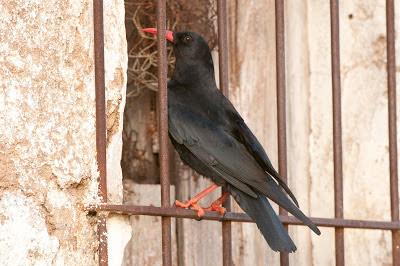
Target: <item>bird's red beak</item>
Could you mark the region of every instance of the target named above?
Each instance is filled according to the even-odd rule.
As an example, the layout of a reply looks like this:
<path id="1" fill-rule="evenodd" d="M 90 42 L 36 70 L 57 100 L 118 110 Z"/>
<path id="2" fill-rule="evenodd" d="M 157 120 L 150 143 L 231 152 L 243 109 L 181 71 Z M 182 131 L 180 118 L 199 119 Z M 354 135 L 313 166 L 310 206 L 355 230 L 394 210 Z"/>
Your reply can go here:
<path id="1" fill-rule="evenodd" d="M 155 28 L 144 28 L 146 29 L 142 29 L 142 31 L 153 34 L 153 35 L 157 35 L 157 29 Z M 166 39 L 171 42 L 173 42 L 173 32 L 168 30 L 166 32 Z"/>

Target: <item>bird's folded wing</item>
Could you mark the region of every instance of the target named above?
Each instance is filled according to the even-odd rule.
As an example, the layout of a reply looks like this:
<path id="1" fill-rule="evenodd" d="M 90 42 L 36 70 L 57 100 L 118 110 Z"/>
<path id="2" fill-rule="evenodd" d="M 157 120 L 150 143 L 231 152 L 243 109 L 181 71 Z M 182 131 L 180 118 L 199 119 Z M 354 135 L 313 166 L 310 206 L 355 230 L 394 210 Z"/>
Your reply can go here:
<path id="1" fill-rule="evenodd" d="M 286 192 L 297 206 L 299 205 L 297 200 L 292 192 L 274 168 L 266 153 L 264 149 L 257 139 L 242 119 L 238 114 L 239 118 L 235 121 L 236 127 L 235 134 L 237 138 L 247 149 L 264 170 L 273 177 Z"/>
<path id="2" fill-rule="evenodd" d="M 203 149 L 200 145 L 199 140 L 197 136 L 192 134 L 192 130 L 187 130 L 191 127 L 183 127 L 177 126 L 169 119 L 169 132 L 173 139 L 180 144 L 184 145 L 190 152 L 216 175 L 237 188 L 248 195 L 254 198 L 258 197 L 256 193 L 247 185 L 228 173 L 228 172 L 224 170 L 222 165 L 218 163 L 213 158 L 206 149 Z"/>
<path id="3" fill-rule="evenodd" d="M 201 116 L 199 116 L 187 110 L 184 112 L 174 112 L 170 112 L 169 128 L 169 132 L 176 141 L 184 145 L 200 160 L 229 183 L 249 195 L 254 197 L 251 193 L 254 189 L 266 196 L 284 208 L 306 224 L 317 233 L 320 233 L 316 227 L 293 203 L 281 189 L 275 181 L 268 175 L 264 171 L 244 146 L 226 131 L 215 123 Z"/>
<path id="4" fill-rule="evenodd" d="M 169 130 L 172 137 L 181 144 L 185 145 L 187 149 L 200 160 L 218 173 L 224 174 L 224 178 L 231 183 L 229 179 L 233 178 L 242 183 L 246 184 L 254 189 L 265 183 L 266 185 L 267 176 L 262 169 L 246 150 L 243 145 L 238 142 L 231 136 L 217 125 L 211 121 L 195 115 L 186 110 L 186 112 L 177 112 L 172 115 L 170 111 Z"/>

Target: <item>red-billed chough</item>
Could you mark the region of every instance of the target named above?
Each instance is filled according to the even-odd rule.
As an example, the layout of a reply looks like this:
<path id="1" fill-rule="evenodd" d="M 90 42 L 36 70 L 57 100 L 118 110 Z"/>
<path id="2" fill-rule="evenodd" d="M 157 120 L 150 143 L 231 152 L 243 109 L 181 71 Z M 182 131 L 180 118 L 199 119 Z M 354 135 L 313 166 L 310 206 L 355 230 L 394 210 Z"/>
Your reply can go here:
<path id="1" fill-rule="evenodd" d="M 256 223 L 270 247 L 276 251 L 294 252 L 296 247 L 267 199 L 273 201 L 296 217 L 317 234 L 321 234 L 319 229 L 299 210 L 297 200 L 272 165 L 264 149 L 229 100 L 218 90 L 215 79 L 213 63 L 209 47 L 201 36 L 193 32 L 176 32 L 166 31 L 166 39 L 172 43 L 176 60 L 173 76 L 168 83 L 168 125 L 170 138 L 181 159 L 198 173 L 209 178 L 215 183 L 185 203 L 176 200 L 177 207 L 191 208 L 197 210 L 199 218 L 204 214 L 204 210 L 218 211 L 222 214 L 226 211 L 221 206 L 227 195 L 226 193 L 209 207 L 204 209 L 197 204 L 199 200 L 219 186 L 224 186 L 240 206 Z M 145 32 L 156 34 L 158 30 L 149 27 Z"/>

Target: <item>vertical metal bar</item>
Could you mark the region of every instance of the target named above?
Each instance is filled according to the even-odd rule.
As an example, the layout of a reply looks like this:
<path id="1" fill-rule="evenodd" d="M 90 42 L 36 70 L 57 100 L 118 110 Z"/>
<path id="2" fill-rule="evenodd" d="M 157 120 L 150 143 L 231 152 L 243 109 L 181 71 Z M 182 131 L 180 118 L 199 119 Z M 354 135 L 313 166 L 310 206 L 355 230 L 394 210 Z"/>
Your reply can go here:
<path id="1" fill-rule="evenodd" d="M 398 183 L 397 147 L 397 136 L 396 113 L 396 71 L 395 48 L 395 27 L 394 0 L 386 0 L 386 23 L 387 45 L 387 79 L 388 85 L 388 109 L 389 143 L 390 178 L 391 211 L 391 217 L 392 221 L 399 221 L 399 206 Z M 392 230 L 392 253 L 393 265 L 400 265 L 400 230 Z"/>
<path id="2" fill-rule="evenodd" d="M 226 0 L 217 0 L 218 26 L 218 36 L 219 58 L 219 74 L 220 88 L 226 97 L 229 97 L 229 79 L 228 72 L 229 74 L 228 65 L 228 34 L 227 29 L 228 25 L 227 18 L 227 5 Z M 231 221 L 223 221 L 222 226 L 223 265 L 228 266 L 232 265 L 232 236 Z M 228 212 L 231 208 L 231 203 L 229 196 L 224 205 Z"/>
<path id="3" fill-rule="evenodd" d="M 106 125 L 105 102 L 105 85 L 104 62 L 104 36 L 103 13 L 103 2 L 99 0 L 93 0 L 94 44 L 94 53 L 95 75 L 96 114 L 96 141 L 97 161 L 99 173 L 99 182 L 98 193 L 100 198 L 103 203 L 107 202 L 107 198 L 106 147 Z M 97 230 L 99 245 L 99 265 L 103 266 L 108 265 L 107 231 L 106 224 L 106 217 L 100 214 L 98 221 Z"/>
<path id="4" fill-rule="evenodd" d="M 219 76 L 220 88 L 226 97 L 229 97 L 229 85 L 228 54 L 228 34 L 227 29 L 228 25 L 227 18 L 227 7 L 226 0 L 218 0 L 217 13 L 218 11 L 218 36 L 219 58 Z"/>
<path id="5" fill-rule="evenodd" d="M 98 215 L 97 228 L 97 233 L 99 244 L 98 250 L 99 256 L 99 265 L 102 266 L 107 266 L 108 264 L 108 242 L 107 237 L 106 216 L 102 215 Z"/>
<path id="6" fill-rule="evenodd" d="M 160 162 L 160 172 L 161 194 L 161 206 L 166 207 L 170 206 L 170 191 L 168 141 L 168 116 L 167 83 L 167 63 L 166 40 L 165 38 L 166 34 L 166 0 L 157 0 L 157 37 L 158 59 L 158 89 L 159 123 Z M 162 217 L 162 260 L 164 266 L 168 266 L 172 265 L 171 248 L 171 217 Z"/>
<path id="7" fill-rule="evenodd" d="M 339 7 L 338 0 L 330 0 L 330 7 L 331 29 L 331 54 L 332 76 L 332 87 L 333 109 L 333 145 L 334 167 L 334 188 L 335 210 L 335 218 L 343 218 L 343 181 L 342 158 L 342 138 L 341 115 L 341 95 L 340 72 L 340 57 L 339 12 Z M 341 266 L 345 264 L 344 255 L 344 232 L 343 228 L 335 228 L 335 250 L 336 264 Z"/>
<path id="8" fill-rule="evenodd" d="M 287 182 L 287 154 L 286 131 L 286 101 L 285 66 L 285 40 L 284 7 L 284 0 L 275 0 L 275 13 L 276 47 L 276 61 L 277 83 L 277 116 L 278 138 L 278 158 L 279 172 L 284 182 Z M 280 265 L 289 266 L 289 256 L 287 252 L 281 252 L 280 257 Z M 287 215 L 287 211 L 282 208 L 279 208 L 279 215 Z M 288 230 L 288 226 L 284 225 L 285 229 Z"/>
<path id="9" fill-rule="evenodd" d="M 107 201 L 106 165 L 106 127 L 105 104 L 105 88 L 104 65 L 104 39 L 103 16 L 103 6 L 102 1 L 94 0 L 93 4 L 94 20 L 94 45 L 95 67 L 95 79 L 96 101 L 96 144 L 98 168 L 100 174 L 99 181 L 99 195 L 104 203 Z"/>

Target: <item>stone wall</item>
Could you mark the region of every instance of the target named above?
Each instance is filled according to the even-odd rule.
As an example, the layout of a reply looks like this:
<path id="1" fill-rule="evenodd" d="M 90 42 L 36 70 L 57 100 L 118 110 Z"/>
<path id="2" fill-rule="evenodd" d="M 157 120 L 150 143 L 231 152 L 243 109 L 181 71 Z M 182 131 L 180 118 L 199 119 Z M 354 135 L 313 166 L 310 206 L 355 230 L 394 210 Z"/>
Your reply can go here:
<path id="1" fill-rule="evenodd" d="M 92 1 L 34 1 L 0 1 L 0 10 L 0 115 L 0 251 L 1 265 L 97 265 L 96 218 L 88 216 L 84 209 L 85 205 L 97 201 L 97 173 L 95 142 L 95 96 L 94 83 Z M 116 202 L 121 200 L 121 177 L 119 163 L 121 141 L 120 132 L 122 127 L 121 116 L 124 104 L 124 91 L 126 79 L 126 45 L 124 23 L 124 6 L 122 0 L 104 1 L 105 19 L 105 48 L 107 103 L 108 153 L 110 180 L 109 198 Z"/>

